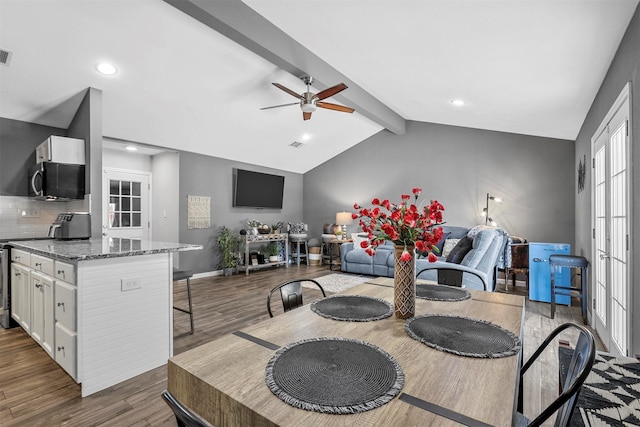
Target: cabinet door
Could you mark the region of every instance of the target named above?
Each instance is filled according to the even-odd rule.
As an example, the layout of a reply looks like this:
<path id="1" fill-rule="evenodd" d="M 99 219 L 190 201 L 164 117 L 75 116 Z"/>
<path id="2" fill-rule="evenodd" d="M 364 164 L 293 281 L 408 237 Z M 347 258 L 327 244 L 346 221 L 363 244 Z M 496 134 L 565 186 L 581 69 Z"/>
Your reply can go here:
<path id="1" fill-rule="evenodd" d="M 77 381 L 77 363 L 76 359 L 77 349 L 77 336 L 76 332 L 71 331 L 66 328 L 60 323 L 56 323 L 55 330 L 56 349 L 55 354 L 55 360 L 73 379 Z"/>
<path id="2" fill-rule="evenodd" d="M 76 315 L 77 311 L 76 304 L 76 287 L 56 279 L 54 287 L 55 308 L 55 318 L 57 322 L 63 324 L 68 329 L 72 331 L 76 331 Z"/>
<path id="3" fill-rule="evenodd" d="M 29 335 L 31 331 L 31 299 L 30 276 L 30 269 L 14 262 L 11 265 L 11 305 L 12 309 L 11 316 Z"/>
<path id="4" fill-rule="evenodd" d="M 35 271 L 31 273 L 32 295 L 32 317 L 31 334 L 32 338 L 42 346 L 49 355 L 53 356 L 54 334 L 54 315 L 53 286 L 53 280 L 49 277 Z"/>

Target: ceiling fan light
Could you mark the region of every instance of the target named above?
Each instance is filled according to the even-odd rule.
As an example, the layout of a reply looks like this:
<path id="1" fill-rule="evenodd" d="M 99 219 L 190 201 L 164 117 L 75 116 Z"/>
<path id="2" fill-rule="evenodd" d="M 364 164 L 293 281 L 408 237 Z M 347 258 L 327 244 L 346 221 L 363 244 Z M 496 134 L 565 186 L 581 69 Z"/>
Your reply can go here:
<path id="1" fill-rule="evenodd" d="M 303 103 L 302 102 L 301 107 L 302 112 L 308 113 L 312 113 L 316 111 L 316 107 L 315 103 Z"/>

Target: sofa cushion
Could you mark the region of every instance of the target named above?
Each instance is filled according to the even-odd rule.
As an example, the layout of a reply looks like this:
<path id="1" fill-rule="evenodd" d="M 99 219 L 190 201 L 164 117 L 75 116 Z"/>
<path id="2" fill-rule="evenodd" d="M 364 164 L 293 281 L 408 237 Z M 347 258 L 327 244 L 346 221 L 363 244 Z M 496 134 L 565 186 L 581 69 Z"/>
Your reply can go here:
<path id="1" fill-rule="evenodd" d="M 438 254 L 442 254 L 443 248 L 445 243 L 447 239 L 451 233 L 449 232 L 443 232 L 442 238 L 439 241 L 436 245 L 436 246 L 438 249 L 438 251 L 436 255 Z"/>
<path id="2" fill-rule="evenodd" d="M 454 247 L 455 247 L 460 240 L 461 239 L 454 239 L 450 238 L 445 241 L 441 254 L 442 257 L 446 258 Z"/>
<path id="3" fill-rule="evenodd" d="M 498 234 L 494 229 L 483 229 L 478 232 L 473 239 L 472 244 L 472 250 L 467 253 L 461 263 L 466 266 L 472 268 L 477 268 L 482 259 L 490 253 L 492 260 L 499 249 L 499 247 L 494 250 L 490 251 L 492 245 L 495 245 Z"/>
<path id="4" fill-rule="evenodd" d="M 473 240 L 466 236 L 461 239 L 451 251 L 447 257 L 446 261 L 451 263 L 460 264 L 464 258 L 471 249 L 472 248 Z"/>
<path id="5" fill-rule="evenodd" d="M 442 228 L 444 233 L 450 233 L 449 237 L 447 238 L 454 239 L 460 239 L 465 236 L 466 236 L 469 230 L 469 229 L 465 227 L 455 226 L 443 225 Z"/>
<path id="6" fill-rule="evenodd" d="M 354 250 L 357 250 L 364 251 L 364 250 L 361 245 L 361 242 L 366 241 L 368 241 L 368 237 L 366 234 L 358 233 L 351 233 L 351 238 L 353 241 L 354 246 Z"/>

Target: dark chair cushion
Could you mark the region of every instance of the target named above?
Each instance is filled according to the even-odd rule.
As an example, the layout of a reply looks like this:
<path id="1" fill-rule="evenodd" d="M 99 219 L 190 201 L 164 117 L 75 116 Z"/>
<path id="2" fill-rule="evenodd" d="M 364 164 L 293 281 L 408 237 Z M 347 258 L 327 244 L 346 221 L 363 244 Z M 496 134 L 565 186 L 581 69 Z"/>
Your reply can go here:
<path id="1" fill-rule="evenodd" d="M 446 261 L 451 263 L 460 264 L 464 258 L 467 253 L 472 249 L 473 240 L 467 236 L 463 237 L 451 251 L 447 257 Z"/>

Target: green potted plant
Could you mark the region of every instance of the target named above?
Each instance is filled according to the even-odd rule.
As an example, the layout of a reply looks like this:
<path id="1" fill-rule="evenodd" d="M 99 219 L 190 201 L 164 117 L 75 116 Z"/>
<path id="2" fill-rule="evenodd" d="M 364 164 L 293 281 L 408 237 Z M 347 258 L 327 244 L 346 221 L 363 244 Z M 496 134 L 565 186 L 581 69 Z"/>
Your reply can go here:
<path id="1" fill-rule="evenodd" d="M 267 247 L 264 253 L 268 258 L 269 262 L 278 262 L 279 260 L 280 245 L 276 242 L 271 242 Z"/>
<path id="2" fill-rule="evenodd" d="M 234 269 L 237 265 L 236 253 L 240 242 L 240 238 L 231 232 L 231 230 L 225 226 L 222 226 L 217 238 L 217 242 L 220 258 L 219 268 L 223 269 L 224 275 L 227 276 L 232 274 Z"/>

